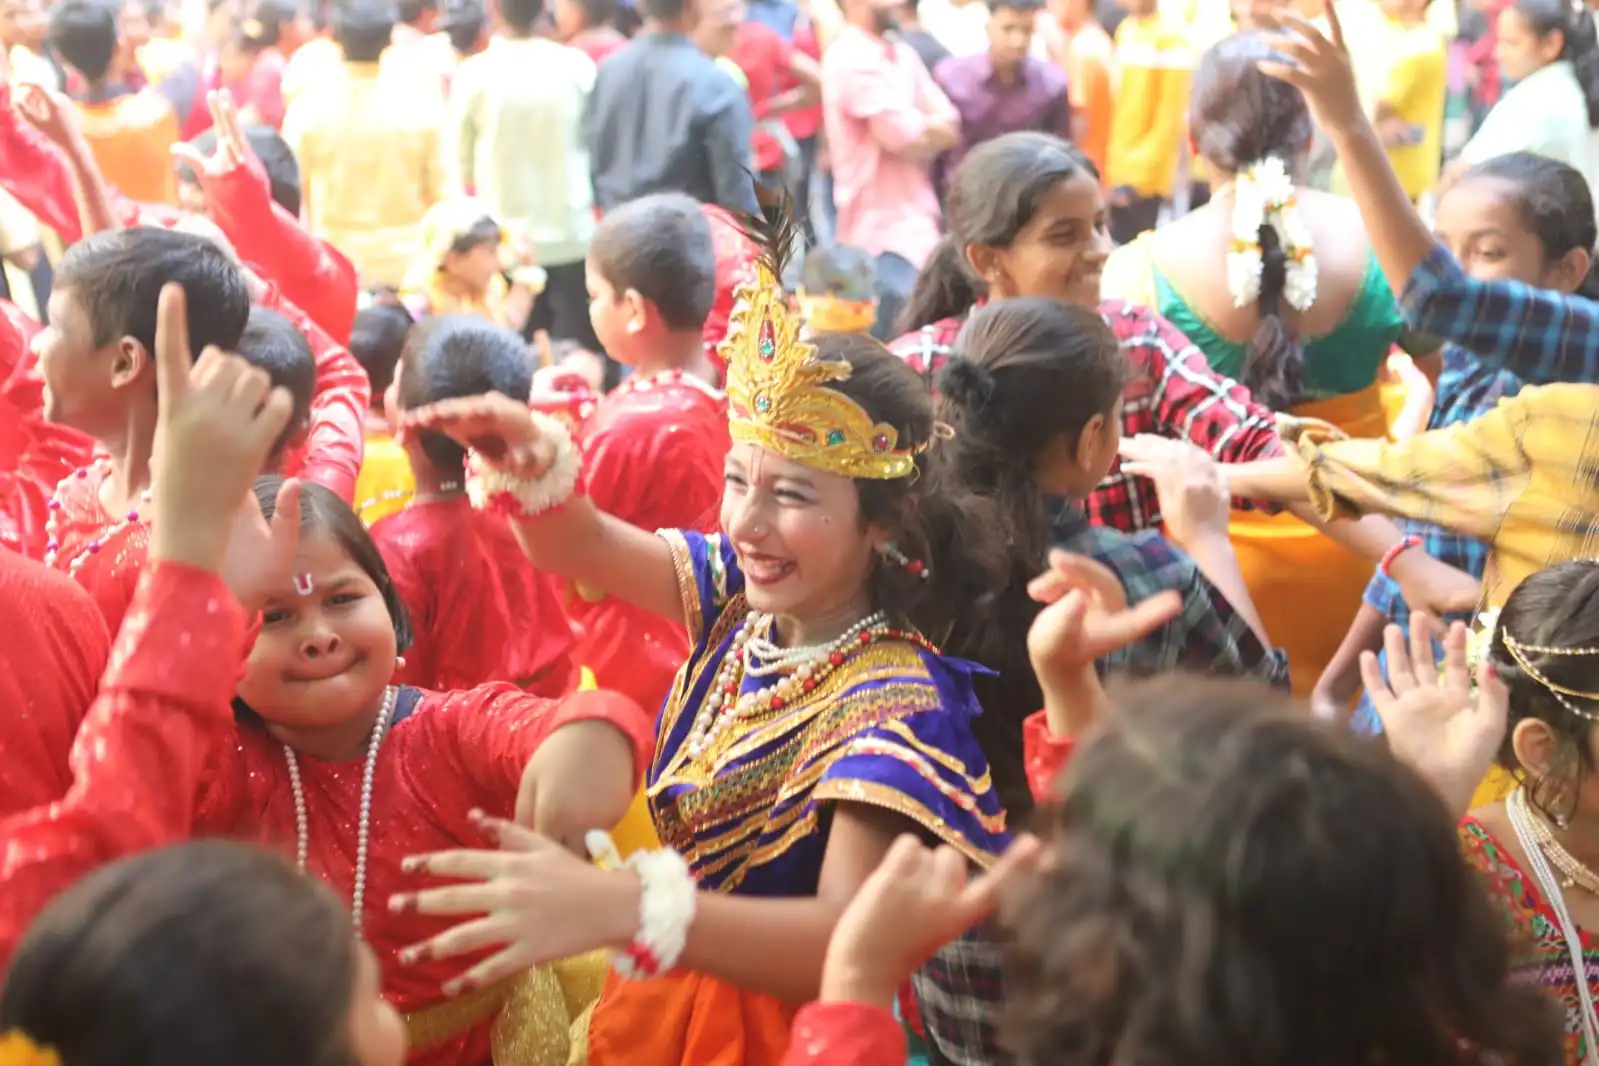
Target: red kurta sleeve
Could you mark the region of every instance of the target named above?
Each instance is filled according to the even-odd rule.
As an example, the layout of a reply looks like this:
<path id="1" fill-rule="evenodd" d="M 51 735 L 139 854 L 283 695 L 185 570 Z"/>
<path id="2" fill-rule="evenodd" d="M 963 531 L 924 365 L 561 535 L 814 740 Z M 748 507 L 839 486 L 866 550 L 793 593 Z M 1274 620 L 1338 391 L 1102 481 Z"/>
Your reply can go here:
<path id="1" fill-rule="evenodd" d="M 814 1002 L 803 1007 L 796 1016 L 788 1050 L 782 1061 L 782 1066 L 807 1066 L 814 1063 L 829 1066 L 900 1066 L 907 1061 L 907 1047 L 903 1029 L 892 1013 L 879 1007 L 849 1002 Z"/>
<path id="2" fill-rule="evenodd" d="M 1035 797 L 1044 798 L 1053 795 L 1055 780 L 1072 755 L 1077 740 L 1073 737 L 1062 737 L 1051 734 L 1044 711 L 1038 711 L 1024 720 L 1024 759 L 1031 789 Z"/>
<path id="3" fill-rule="evenodd" d="M 358 285 L 355 269 L 347 258 L 306 231 L 298 221 L 271 200 L 269 180 L 258 159 L 251 156 L 246 165 L 220 176 L 200 175 L 215 222 L 222 228 L 242 259 L 258 267 L 265 279 L 275 283 L 290 302 L 299 307 L 337 344 L 347 345 L 356 312 Z"/>
<path id="4" fill-rule="evenodd" d="M 605 721 L 621 731 L 633 744 L 635 756 L 635 784 L 641 779 L 654 747 L 653 733 L 637 705 L 623 695 L 604 691 L 580 691 L 557 701 L 535 696 L 506 683 L 498 683 L 446 694 L 413 719 L 429 733 L 426 745 L 453 764 L 462 779 L 473 782 L 480 791 L 480 804 L 487 809 L 507 809 L 517 793 L 525 767 L 544 740 L 557 729 L 583 720 Z"/>
<path id="5" fill-rule="evenodd" d="M 186 838 L 192 825 L 197 794 L 211 750 L 231 725 L 231 706 L 243 630 L 242 610 L 216 573 L 159 561 L 147 568 L 96 698 L 71 751 L 74 783 L 63 801 L 14 816 L 0 823 L 0 966 L 7 962 L 31 920 L 58 892 L 95 868 L 129 854 Z"/>
<path id="6" fill-rule="evenodd" d="M 58 148 L 35 129 L 11 107 L 12 97 L 10 84 L 0 80 L 0 185 L 44 224 L 56 232 L 68 246 L 81 238 L 82 232 L 74 183 L 68 163 Z"/>
<path id="7" fill-rule="evenodd" d="M 49 504 L 59 481 L 91 460 L 95 442 L 86 436 L 46 421 L 43 410 L 43 382 L 37 373 L 36 360 L 25 347 L 39 326 L 10 304 L 0 301 L 0 456 L 0 544 L 37 559 L 43 557 L 48 537 L 46 530 Z"/>
<path id="8" fill-rule="evenodd" d="M 302 451 L 284 459 L 283 473 L 321 484 L 347 502 L 352 502 L 364 451 L 366 413 L 370 402 L 370 382 L 362 365 L 300 308 L 272 286 L 260 305 L 283 315 L 296 325 L 309 340 L 316 362 L 317 382 L 311 405 L 309 433 Z"/>

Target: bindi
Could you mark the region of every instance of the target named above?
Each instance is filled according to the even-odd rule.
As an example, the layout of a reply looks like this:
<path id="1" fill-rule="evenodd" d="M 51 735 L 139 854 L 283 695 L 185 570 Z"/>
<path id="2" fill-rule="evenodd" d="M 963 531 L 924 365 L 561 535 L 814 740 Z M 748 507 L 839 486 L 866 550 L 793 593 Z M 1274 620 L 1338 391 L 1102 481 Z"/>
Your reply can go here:
<path id="1" fill-rule="evenodd" d="M 295 591 L 301 596 L 311 596 L 315 590 L 315 584 L 313 576 L 308 573 L 296 574 L 293 580 Z"/>

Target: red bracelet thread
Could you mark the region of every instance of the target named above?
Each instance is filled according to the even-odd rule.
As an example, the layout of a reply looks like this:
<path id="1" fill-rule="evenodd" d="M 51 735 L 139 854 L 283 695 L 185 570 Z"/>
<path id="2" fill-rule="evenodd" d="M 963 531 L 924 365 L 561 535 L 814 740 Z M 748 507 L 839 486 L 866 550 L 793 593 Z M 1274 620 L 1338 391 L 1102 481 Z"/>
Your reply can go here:
<path id="1" fill-rule="evenodd" d="M 1379 570 L 1382 575 L 1392 579 L 1391 567 L 1399 555 L 1412 548 L 1419 547 L 1422 543 L 1422 538 L 1414 534 L 1405 536 L 1385 552 L 1379 564 Z"/>

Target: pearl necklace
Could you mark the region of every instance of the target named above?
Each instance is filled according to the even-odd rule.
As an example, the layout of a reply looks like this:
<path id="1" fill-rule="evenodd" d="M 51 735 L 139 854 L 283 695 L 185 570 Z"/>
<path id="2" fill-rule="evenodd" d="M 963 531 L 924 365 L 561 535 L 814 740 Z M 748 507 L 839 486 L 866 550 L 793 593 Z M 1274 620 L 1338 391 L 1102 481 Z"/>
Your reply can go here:
<path id="1" fill-rule="evenodd" d="M 642 377 L 629 377 L 612 390 L 611 396 L 616 397 L 636 392 L 648 392 L 670 385 L 686 385 L 714 398 L 721 397 L 717 391 L 681 369 L 670 369 Z"/>
<path id="2" fill-rule="evenodd" d="M 414 487 L 410 488 L 387 490 L 362 502 L 355 510 L 358 515 L 362 515 L 381 504 L 404 500 L 409 501 L 415 498 L 417 494 Z M 465 482 L 456 481 L 445 481 L 435 485 L 434 496 L 461 492 Z"/>
<path id="3" fill-rule="evenodd" d="M 353 926 L 358 935 L 362 928 L 366 877 L 368 865 L 369 835 L 374 780 L 378 754 L 395 710 L 398 690 L 393 685 L 385 689 L 384 698 L 370 737 L 364 768 L 357 835 L 357 849 L 353 881 L 351 909 Z M 285 743 L 283 747 L 294 801 L 297 833 L 296 864 L 302 874 L 307 872 L 309 845 L 309 826 L 306 802 L 296 752 Z"/>
<path id="4" fill-rule="evenodd" d="M 811 692 L 847 659 L 848 651 L 887 637 L 920 640 L 914 635 L 888 629 L 885 615 L 880 611 L 860 620 L 827 645 L 812 645 L 794 649 L 776 649 L 769 639 L 756 635 L 767 631 L 774 624 L 771 616 L 750 612 L 735 636 L 693 722 L 685 747 L 692 758 L 702 757 L 732 722 L 750 713 L 781 709 L 800 695 Z M 744 676 L 767 676 L 780 670 L 789 671 L 772 686 L 740 695 Z M 755 649 L 770 649 L 781 665 L 755 663 L 752 658 L 752 644 Z"/>
<path id="5" fill-rule="evenodd" d="M 44 561 L 47 566 L 55 566 L 61 547 L 61 539 L 64 529 L 62 518 L 64 492 L 71 481 L 87 479 L 92 472 L 110 473 L 110 461 L 101 457 L 88 466 L 79 468 L 59 482 L 48 505 L 49 514 L 46 525 L 47 541 Z M 150 489 L 141 491 L 139 503 L 128 511 L 123 518 L 104 527 L 98 535 L 87 541 L 83 547 L 67 564 L 68 573 L 74 575 L 113 538 L 124 530 L 139 525 L 141 520 L 141 509 L 149 504 L 153 497 Z"/>

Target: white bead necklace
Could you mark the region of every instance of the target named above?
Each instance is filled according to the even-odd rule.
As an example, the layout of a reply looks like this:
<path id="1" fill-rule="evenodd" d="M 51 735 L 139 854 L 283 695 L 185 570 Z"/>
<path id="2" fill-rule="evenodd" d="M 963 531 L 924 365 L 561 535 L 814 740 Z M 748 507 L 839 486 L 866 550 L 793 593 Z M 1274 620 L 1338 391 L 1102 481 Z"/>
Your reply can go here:
<path id="1" fill-rule="evenodd" d="M 62 514 L 66 487 L 74 481 L 87 479 L 92 472 L 109 473 L 110 459 L 100 458 L 88 466 L 79 468 L 59 482 L 48 505 L 46 553 L 43 560 L 47 566 L 55 566 L 61 546 L 61 539 L 64 529 Z M 124 517 L 107 525 L 94 537 L 88 540 L 67 565 L 68 573 L 74 575 L 114 537 L 126 529 L 141 524 L 141 509 L 148 505 L 153 497 L 150 489 L 141 491 L 139 503 L 128 511 Z"/>
<path id="2" fill-rule="evenodd" d="M 812 691 L 847 658 L 849 650 L 871 642 L 887 632 L 885 613 L 874 612 L 825 645 L 810 645 L 792 649 L 778 649 L 768 638 L 756 636 L 769 630 L 773 623 L 771 616 L 750 612 L 734 637 L 690 729 L 685 745 L 690 757 L 701 758 L 732 722 L 749 713 L 780 709 L 802 694 Z M 767 676 L 780 670 L 789 671 L 772 686 L 740 695 L 743 676 Z M 770 650 L 772 660 L 782 660 L 781 667 L 753 661 L 761 650 Z"/>
<path id="3" fill-rule="evenodd" d="M 362 930 L 373 788 L 378 754 L 395 710 L 398 689 L 390 685 L 385 691 L 383 702 L 371 733 L 364 767 L 357 836 L 357 846 L 352 893 L 352 923 L 357 934 Z M 297 838 L 296 861 L 300 873 L 307 873 L 309 846 L 309 826 L 306 802 L 296 753 L 288 744 L 283 745 L 295 808 Z"/>

